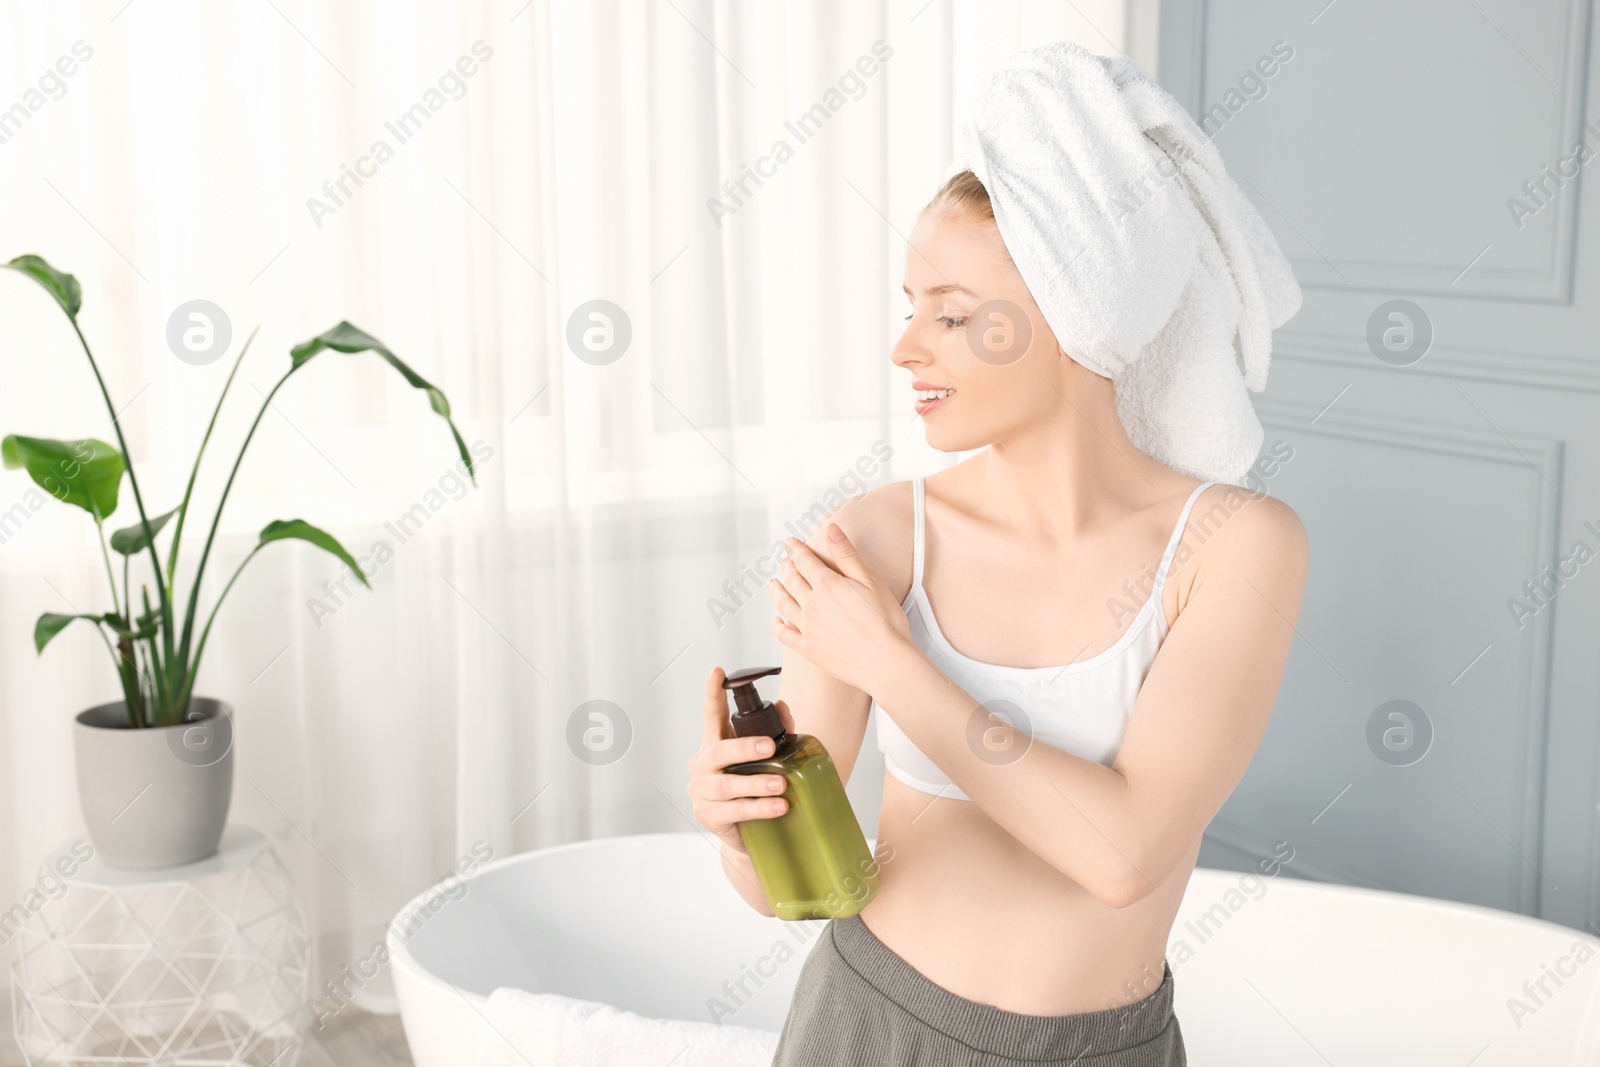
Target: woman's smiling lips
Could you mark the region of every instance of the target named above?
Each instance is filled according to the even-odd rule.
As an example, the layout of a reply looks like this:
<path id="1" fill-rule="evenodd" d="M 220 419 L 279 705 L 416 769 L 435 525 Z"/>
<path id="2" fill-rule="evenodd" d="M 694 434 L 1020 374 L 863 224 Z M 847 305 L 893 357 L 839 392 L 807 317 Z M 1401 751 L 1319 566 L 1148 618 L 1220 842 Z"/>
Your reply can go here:
<path id="1" fill-rule="evenodd" d="M 911 384 L 918 397 L 914 406 L 918 415 L 925 415 L 932 410 L 949 402 L 956 390 L 952 387 L 938 385 L 917 379 Z"/>

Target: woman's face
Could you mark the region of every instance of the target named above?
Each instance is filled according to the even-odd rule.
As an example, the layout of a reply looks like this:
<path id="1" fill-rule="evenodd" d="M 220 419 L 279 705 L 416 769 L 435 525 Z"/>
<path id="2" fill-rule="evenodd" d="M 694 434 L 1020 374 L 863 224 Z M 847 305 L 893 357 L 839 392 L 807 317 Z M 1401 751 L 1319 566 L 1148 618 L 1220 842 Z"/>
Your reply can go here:
<path id="1" fill-rule="evenodd" d="M 904 286 L 911 303 L 907 327 L 891 354 L 895 364 L 910 371 L 928 442 L 939 451 L 968 451 L 1006 440 L 1043 420 L 1054 419 L 1065 400 L 1062 385 L 1067 360 L 1010 257 L 993 221 L 968 220 L 930 211 L 921 218 L 910 235 Z"/>

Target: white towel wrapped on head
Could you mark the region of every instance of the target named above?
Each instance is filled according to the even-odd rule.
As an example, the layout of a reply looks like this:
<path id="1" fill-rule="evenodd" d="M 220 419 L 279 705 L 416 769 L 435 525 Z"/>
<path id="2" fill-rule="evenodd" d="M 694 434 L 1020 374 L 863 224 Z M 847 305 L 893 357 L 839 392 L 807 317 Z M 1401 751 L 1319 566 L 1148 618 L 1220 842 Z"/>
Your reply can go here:
<path id="1" fill-rule="evenodd" d="M 552 994 L 501 988 L 492 992 L 485 1021 L 479 1027 L 478 1067 L 667 1067 L 769 1067 L 777 1047 L 778 1032 L 726 1024 L 653 1019 L 601 1003 Z"/>
<path id="2" fill-rule="evenodd" d="M 962 129 L 951 174 L 970 168 L 990 194 L 1000 235 L 1057 339 L 1070 358 L 1115 382 L 1118 411 L 1132 443 L 1149 456 L 1192 477 L 1238 483 L 1258 456 L 1264 434 L 1245 391 L 1265 388 L 1272 332 L 1301 308 L 1301 290 L 1267 223 L 1225 169 L 1219 151 L 1179 102 L 1124 56 L 1099 56 L 1073 43 L 1057 42 L 1019 53 L 982 83 Z"/>

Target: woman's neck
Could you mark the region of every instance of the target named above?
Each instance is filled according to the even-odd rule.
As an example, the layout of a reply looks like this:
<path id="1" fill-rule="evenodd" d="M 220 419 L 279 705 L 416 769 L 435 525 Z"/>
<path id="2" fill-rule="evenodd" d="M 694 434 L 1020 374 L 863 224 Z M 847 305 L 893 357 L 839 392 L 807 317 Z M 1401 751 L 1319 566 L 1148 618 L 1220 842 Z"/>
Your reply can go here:
<path id="1" fill-rule="evenodd" d="M 1183 487 L 1183 477 L 1144 455 L 1131 444 L 1116 414 L 1109 381 L 1103 390 L 1080 390 L 1077 397 L 1062 396 L 1054 415 L 991 445 L 965 465 L 969 476 L 958 489 L 969 509 L 1047 541 L 1067 542 L 1119 512 L 1142 510 Z"/>

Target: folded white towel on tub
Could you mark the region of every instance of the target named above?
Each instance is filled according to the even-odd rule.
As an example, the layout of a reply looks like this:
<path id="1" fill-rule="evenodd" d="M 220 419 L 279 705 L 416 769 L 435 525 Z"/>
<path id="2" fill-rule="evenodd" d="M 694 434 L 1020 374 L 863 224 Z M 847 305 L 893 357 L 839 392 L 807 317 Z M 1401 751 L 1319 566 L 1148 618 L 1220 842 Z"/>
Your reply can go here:
<path id="1" fill-rule="evenodd" d="M 778 1032 L 734 1025 L 653 1019 L 598 1002 L 502 987 L 491 994 L 485 1022 L 479 1029 L 478 1067 L 664 1067 L 770 1067 L 779 1039 Z"/>

